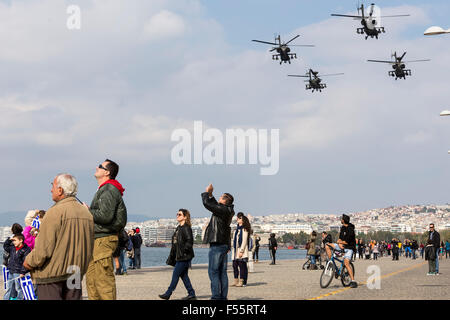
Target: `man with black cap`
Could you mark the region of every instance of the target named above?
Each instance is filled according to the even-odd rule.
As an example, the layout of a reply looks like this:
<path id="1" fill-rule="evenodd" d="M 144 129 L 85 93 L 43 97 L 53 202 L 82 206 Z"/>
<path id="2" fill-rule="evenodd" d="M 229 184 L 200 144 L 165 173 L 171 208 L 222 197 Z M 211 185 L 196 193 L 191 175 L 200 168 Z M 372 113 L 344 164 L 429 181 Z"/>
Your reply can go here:
<path id="1" fill-rule="evenodd" d="M 329 248 L 334 248 L 336 250 L 344 250 L 344 263 L 351 279 L 350 287 L 355 288 L 357 287 L 357 283 L 354 279 L 354 275 L 350 263 L 352 259 L 353 253 L 356 250 L 355 227 L 354 225 L 350 223 L 350 216 L 343 214 L 341 220 L 342 225 L 340 231 L 339 238 L 336 243 L 331 244 L 327 243 L 326 247 L 326 251 L 330 260 L 331 257 L 331 249 Z"/>

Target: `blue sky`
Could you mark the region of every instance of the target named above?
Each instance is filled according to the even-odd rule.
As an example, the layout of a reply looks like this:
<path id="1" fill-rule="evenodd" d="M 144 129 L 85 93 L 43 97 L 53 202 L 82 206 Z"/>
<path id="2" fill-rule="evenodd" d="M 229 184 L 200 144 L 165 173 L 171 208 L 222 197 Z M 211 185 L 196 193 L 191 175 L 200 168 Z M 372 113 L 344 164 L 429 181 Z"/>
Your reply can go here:
<path id="1" fill-rule="evenodd" d="M 67 8 L 73 1 L 19 0 L 14 2 L 0 1 L 0 19 L 4 32 L 0 32 L 0 67 L 4 76 L 0 78 L 0 125 L 1 175 L 4 181 L 0 189 L 0 212 L 45 208 L 51 206 L 50 183 L 58 172 L 72 172 L 80 182 L 79 198 L 89 203 L 96 190 L 94 168 L 107 157 L 121 164 L 118 180 L 125 186 L 125 200 L 130 213 L 155 217 L 172 216 L 180 207 L 189 208 L 194 216 L 208 216 L 201 204 L 200 193 L 212 182 L 218 193 L 230 191 L 236 198 L 236 210 L 257 215 L 294 212 L 315 213 L 339 213 L 406 204 L 446 203 L 448 199 L 450 128 L 448 120 L 438 116 L 441 111 L 449 108 L 447 94 L 450 41 L 447 36 L 425 38 L 422 31 L 435 24 L 449 29 L 449 3 L 444 1 L 378 1 L 384 14 L 410 13 L 412 17 L 383 20 L 387 33 L 367 41 L 355 32 L 360 22 L 349 19 L 330 17 L 330 13 L 356 13 L 356 1 L 321 1 L 313 4 L 309 1 L 202 1 L 198 0 L 108 1 L 80 0 L 82 30 L 71 31 L 66 28 Z M 174 165 L 171 160 L 171 133 L 178 128 L 191 129 L 196 119 L 223 132 L 230 128 L 280 129 L 280 170 L 275 176 L 260 176 L 257 165 Z M 316 48 L 296 48 L 299 58 L 290 65 L 280 65 L 271 59 L 270 46 L 254 43 L 250 39 L 272 40 L 275 32 L 285 37 L 301 34 L 295 43 L 316 44 Z M 430 58 L 431 62 L 407 65 L 413 70 L 413 77 L 397 82 L 387 76 L 390 66 L 366 63 L 367 59 L 388 59 L 394 50 L 407 53 L 408 60 Z M 286 77 L 291 73 L 305 73 L 309 67 L 324 73 L 345 72 L 343 77 L 327 79 L 328 88 L 321 93 L 306 92 L 302 80 Z"/>

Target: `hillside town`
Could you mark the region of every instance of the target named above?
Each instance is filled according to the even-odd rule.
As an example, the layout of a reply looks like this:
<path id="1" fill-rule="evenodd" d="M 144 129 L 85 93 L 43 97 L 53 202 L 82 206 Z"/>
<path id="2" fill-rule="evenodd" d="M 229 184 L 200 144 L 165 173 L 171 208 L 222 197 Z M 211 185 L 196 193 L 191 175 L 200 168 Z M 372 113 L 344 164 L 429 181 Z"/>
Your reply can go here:
<path id="1" fill-rule="evenodd" d="M 438 229 L 450 229 L 450 205 L 406 205 L 401 206 L 370 210 L 362 212 L 346 213 L 351 216 L 352 222 L 356 228 L 356 232 L 366 234 L 373 231 L 408 232 L 415 233 L 422 233 L 428 230 L 429 223 L 433 222 Z M 313 231 L 334 230 L 338 231 L 341 225 L 340 220 L 341 214 L 305 214 L 299 213 L 275 214 L 264 216 L 253 215 L 249 212 L 247 215 L 251 222 L 253 231 L 261 236 L 263 246 L 268 239 L 270 233 L 274 233 L 278 236 L 288 233 L 295 233 L 304 232 L 309 234 Z M 169 243 L 176 226 L 175 219 L 159 219 L 139 223 L 129 222 L 126 228 L 140 227 L 144 241 L 148 244 L 159 242 L 164 243 Z M 209 221 L 208 217 L 192 219 L 192 227 L 194 238 L 202 237 L 205 229 Z M 235 223 L 235 217 L 232 222 Z"/>
<path id="2" fill-rule="evenodd" d="M 346 213 L 351 216 L 351 221 L 355 226 L 357 234 L 366 234 L 373 231 L 408 232 L 413 233 L 422 233 L 428 230 L 429 223 L 435 223 L 437 230 L 450 229 L 450 205 L 406 205 L 404 206 L 393 206 L 386 208 L 369 210 L 364 212 Z M 253 231 L 261 236 L 263 246 L 271 233 L 275 233 L 277 237 L 287 233 L 295 233 L 304 232 L 309 234 L 314 230 L 318 231 L 339 230 L 341 214 L 306 214 L 298 213 L 276 214 L 261 216 L 247 214 L 251 222 Z M 145 244 L 149 245 L 169 243 L 176 227 L 176 219 L 169 218 L 138 222 L 128 221 L 126 229 L 139 227 Z M 209 217 L 191 219 L 194 239 L 201 240 L 205 229 L 209 221 Z M 0 228 L 0 242 L 4 241 L 10 234 L 10 226 Z M 235 216 L 232 224 L 236 222 Z"/>

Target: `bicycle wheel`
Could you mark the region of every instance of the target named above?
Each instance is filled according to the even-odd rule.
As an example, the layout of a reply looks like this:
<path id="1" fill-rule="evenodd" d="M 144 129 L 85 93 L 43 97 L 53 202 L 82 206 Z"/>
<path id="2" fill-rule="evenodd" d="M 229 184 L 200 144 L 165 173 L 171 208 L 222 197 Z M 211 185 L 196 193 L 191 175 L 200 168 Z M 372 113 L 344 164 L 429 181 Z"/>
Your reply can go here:
<path id="1" fill-rule="evenodd" d="M 303 264 L 302 268 L 303 270 L 307 270 L 309 267 L 311 262 L 309 259 Z"/>
<path id="2" fill-rule="evenodd" d="M 341 277 L 341 281 L 344 287 L 348 287 L 349 286 L 351 282 L 351 278 L 347 268 L 344 264 L 342 271 Z M 355 273 L 353 263 L 350 262 L 350 265 L 353 272 L 353 276 L 355 276 Z"/>
<path id="3" fill-rule="evenodd" d="M 326 265 L 321 275 L 320 280 L 320 284 L 321 288 L 325 288 L 328 287 L 332 280 L 334 276 L 335 272 L 335 264 L 334 266 L 333 262 L 329 261 Z"/>

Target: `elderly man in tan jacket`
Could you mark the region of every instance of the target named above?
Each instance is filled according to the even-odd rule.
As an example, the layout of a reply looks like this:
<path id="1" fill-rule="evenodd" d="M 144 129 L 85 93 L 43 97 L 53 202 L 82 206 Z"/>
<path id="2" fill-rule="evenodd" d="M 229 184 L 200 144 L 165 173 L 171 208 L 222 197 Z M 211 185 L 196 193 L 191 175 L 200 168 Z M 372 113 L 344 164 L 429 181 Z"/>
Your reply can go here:
<path id="1" fill-rule="evenodd" d="M 42 222 L 39 234 L 35 242 L 35 249 L 25 258 L 24 266 L 30 271 L 37 288 L 37 295 L 39 300 L 80 300 L 82 296 L 81 284 L 92 256 L 94 240 L 94 225 L 93 218 L 88 209 L 76 200 L 77 182 L 75 178 L 69 174 L 59 174 L 54 179 L 51 190 L 52 198 L 55 203 L 47 212 Z"/>

